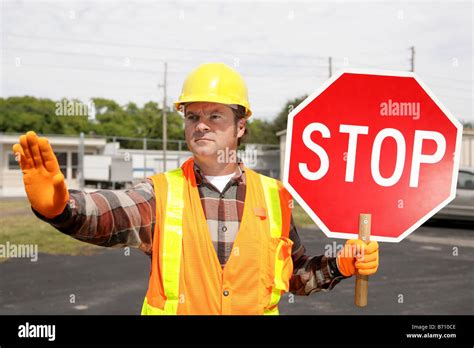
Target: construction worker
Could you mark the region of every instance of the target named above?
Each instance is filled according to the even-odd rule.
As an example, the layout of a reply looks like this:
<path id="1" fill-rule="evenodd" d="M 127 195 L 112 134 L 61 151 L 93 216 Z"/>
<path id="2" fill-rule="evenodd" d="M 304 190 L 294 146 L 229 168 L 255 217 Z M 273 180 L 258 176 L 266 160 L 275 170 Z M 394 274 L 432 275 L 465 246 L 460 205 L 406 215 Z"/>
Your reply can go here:
<path id="1" fill-rule="evenodd" d="M 248 100 L 246 86 L 241 76 L 233 69 L 222 63 L 211 63 L 199 66 L 185 80 L 180 97 L 174 106 L 184 114 L 186 143 L 193 154 L 179 169 L 157 174 L 128 190 L 101 190 L 91 193 L 67 188 L 57 160 L 47 139 L 38 136 L 32 131 L 20 136 L 19 143 L 13 146 L 13 152 L 19 155 L 26 193 L 35 214 L 65 234 L 82 241 L 105 247 L 137 247 L 151 257 L 151 269 L 148 288 L 142 308 L 142 314 L 278 314 L 278 303 L 282 294 L 289 291 L 297 295 L 306 295 L 323 290 L 331 290 L 340 280 L 356 274 L 373 275 L 378 267 L 378 242 L 364 243 L 358 240 L 348 240 L 343 249 L 333 256 L 308 256 L 295 228 L 291 214 L 292 198 L 279 181 L 259 174 L 248 168 L 239 160 L 227 160 L 236 156 L 221 156 L 236 150 L 246 131 L 246 121 L 252 114 Z"/>

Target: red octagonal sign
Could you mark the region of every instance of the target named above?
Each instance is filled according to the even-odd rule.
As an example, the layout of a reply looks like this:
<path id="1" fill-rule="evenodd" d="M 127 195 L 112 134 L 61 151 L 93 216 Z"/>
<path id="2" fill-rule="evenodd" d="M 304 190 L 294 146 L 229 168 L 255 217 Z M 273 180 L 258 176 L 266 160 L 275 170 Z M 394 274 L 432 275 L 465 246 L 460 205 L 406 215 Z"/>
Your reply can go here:
<path id="1" fill-rule="evenodd" d="M 414 73 L 367 71 L 345 71 L 334 76 L 290 113 L 288 120 L 284 182 L 289 191 L 327 236 L 342 238 L 357 238 L 359 213 L 372 213 L 371 240 L 399 242 L 455 197 L 462 129 L 461 125 L 439 102 Z"/>

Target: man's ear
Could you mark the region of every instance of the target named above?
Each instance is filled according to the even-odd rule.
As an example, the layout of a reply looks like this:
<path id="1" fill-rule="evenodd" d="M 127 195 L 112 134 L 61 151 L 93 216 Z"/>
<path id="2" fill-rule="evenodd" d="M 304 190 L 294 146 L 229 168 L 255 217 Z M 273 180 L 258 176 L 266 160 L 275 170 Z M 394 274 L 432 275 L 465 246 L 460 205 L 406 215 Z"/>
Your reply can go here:
<path id="1" fill-rule="evenodd" d="M 246 126 L 246 121 L 248 121 L 244 118 L 240 118 L 238 124 L 238 128 L 237 137 L 239 138 L 243 136 L 245 132 Z"/>

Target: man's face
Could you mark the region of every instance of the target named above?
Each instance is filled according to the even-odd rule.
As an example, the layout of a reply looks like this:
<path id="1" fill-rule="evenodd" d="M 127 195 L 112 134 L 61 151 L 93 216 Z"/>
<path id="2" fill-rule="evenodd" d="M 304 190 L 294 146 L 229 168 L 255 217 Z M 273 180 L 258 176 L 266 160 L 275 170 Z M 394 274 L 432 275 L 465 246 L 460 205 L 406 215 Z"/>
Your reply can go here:
<path id="1" fill-rule="evenodd" d="M 233 112 L 229 106 L 223 104 L 208 102 L 195 102 L 186 106 L 185 111 L 185 136 L 188 147 L 194 155 L 202 157 L 214 157 L 219 155 L 220 151 L 236 150 L 237 146 L 237 139 L 243 135 L 245 130 L 245 120 L 240 120 L 236 127 Z"/>

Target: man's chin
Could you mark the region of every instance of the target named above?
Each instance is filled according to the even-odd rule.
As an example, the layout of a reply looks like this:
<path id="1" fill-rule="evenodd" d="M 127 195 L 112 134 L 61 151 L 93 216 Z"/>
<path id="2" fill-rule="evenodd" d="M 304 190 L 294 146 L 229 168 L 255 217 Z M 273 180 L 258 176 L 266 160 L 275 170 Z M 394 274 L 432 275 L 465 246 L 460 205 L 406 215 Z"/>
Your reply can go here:
<path id="1" fill-rule="evenodd" d="M 217 153 L 215 149 L 214 148 L 210 148 L 206 146 L 197 146 L 196 148 L 195 146 L 192 150 L 193 155 L 201 157 L 216 157 L 217 155 Z"/>

